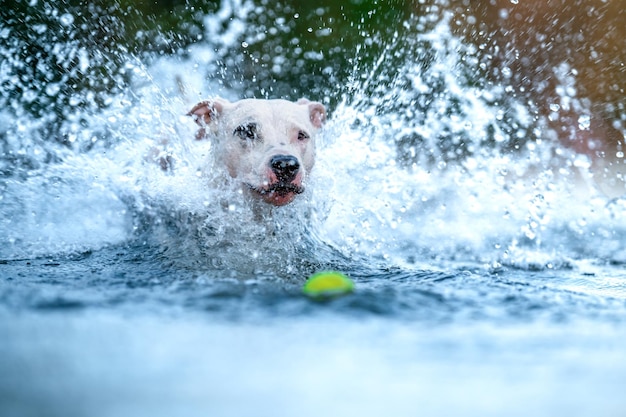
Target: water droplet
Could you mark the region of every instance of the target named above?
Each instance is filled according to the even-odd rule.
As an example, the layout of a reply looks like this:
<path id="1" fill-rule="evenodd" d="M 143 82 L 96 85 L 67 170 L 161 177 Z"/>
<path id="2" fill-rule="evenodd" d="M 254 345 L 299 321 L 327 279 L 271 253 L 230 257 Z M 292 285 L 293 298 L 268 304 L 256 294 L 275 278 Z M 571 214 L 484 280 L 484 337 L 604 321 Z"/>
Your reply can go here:
<path id="1" fill-rule="evenodd" d="M 48 96 L 55 96 L 59 92 L 60 88 L 59 84 L 57 83 L 51 83 L 46 86 L 45 91 Z"/>
<path id="2" fill-rule="evenodd" d="M 584 115 L 580 115 L 578 119 L 578 125 L 580 130 L 588 130 L 590 127 L 590 116 L 585 114 Z"/>
<path id="3" fill-rule="evenodd" d="M 79 68 L 81 72 L 85 73 L 88 69 L 90 65 L 89 55 L 85 48 L 81 48 L 78 52 L 79 64 Z"/>
<path id="4" fill-rule="evenodd" d="M 32 28 L 35 32 L 39 34 L 43 34 L 47 30 L 47 26 L 44 24 L 35 24 L 37 25 L 33 25 Z"/>
<path id="5" fill-rule="evenodd" d="M 60 23 L 65 26 L 69 26 L 73 24 L 74 20 L 74 16 L 69 13 L 64 13 L 66 14 L 61 15 L 59 19 Z"/>

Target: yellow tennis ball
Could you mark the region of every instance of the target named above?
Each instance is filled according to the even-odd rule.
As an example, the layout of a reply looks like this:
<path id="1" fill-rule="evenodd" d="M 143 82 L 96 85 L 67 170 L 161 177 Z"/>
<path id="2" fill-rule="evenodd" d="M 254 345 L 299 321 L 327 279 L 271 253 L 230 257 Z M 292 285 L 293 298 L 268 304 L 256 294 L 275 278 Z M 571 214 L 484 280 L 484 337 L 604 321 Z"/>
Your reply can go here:
<path id="1" fill-rule="evenodd" d="M 352 292 L 354 289 L 354 282 L 343 273 L 335 271 L 322 271 L 314 274 L 308 278 L 302 289 L 303 293 L 308 296 L 324 298 L 342 295 Z"/>

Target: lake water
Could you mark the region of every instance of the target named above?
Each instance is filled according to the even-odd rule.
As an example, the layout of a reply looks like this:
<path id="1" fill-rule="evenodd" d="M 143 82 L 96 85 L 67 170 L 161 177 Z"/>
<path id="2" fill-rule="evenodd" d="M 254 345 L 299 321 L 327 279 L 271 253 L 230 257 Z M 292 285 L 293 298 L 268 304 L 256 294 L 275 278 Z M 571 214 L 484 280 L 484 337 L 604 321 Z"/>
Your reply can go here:
<path id="1" fill-rule="evenodd" d="M 258 221 L 233 187 L 209 188 L 207 176 L 196 170 L 211 151 L 210 143 L 193 141 L 195 126 L 185 114 L 197 100 L 218 94 L 235 100 L 242 91 L 210 73 L 224 47 L 237 46 L 252 24 L 247 16 L 254 8 L 250 3 L 224 2 L 217 12 L 204 16 L 206 35 L 182 53 L 142 58 L 127 51 L 124 66 L 129 82 L 107 92 L 69 94 L 60 114 L 27 117 L 35 106 L 64 90 L 48 81 L 18 95 L 3 95 L 0 170 L 0 408 L 1 416 L 312 416 L 327 415 L 626 416 L 626 200 L 597 186 L 589 158 L 554 144 L 522 101 L 516 102 L 504 85 L 472 85 L 465 73 L 473 51 L 451 33 L 448 20 L 431 15 L 403 22 L 420 30 L 396 37 L 366 66 L 357 58 L 368 49 L 344 50 L 351 80 L 337 92 L 325 87 L 309 98 L 326 102 L 330 117 L 320 135 L 317 160 L 310 186 L 300 200 Z M 311 300 L 300 293 L 307 275 L 322 269 L 342 270 L 356 282 L 353 294 L 325 301 Z M 60 49 L 51 40 L 48 50 L 76 61 L 71 71 L 88 74 L 96 55 L 69 42 Z M 168 175 L 143 157 L 165 138 L 180 164 Z M 9 59 L 20 43 L 4 42 L 5 70 L 0 72 L 3 88 L 25 82 L 12 72 L 19 65 Z M 532 131 L 538 137 L 513 152 L 503 143 Z M 59 10 L 48 13 L 67 28 L 74 24 L 74 16 Z M 0 26 L 2 39 L 10 39 L 10 29 Z M 250 45 L 264 41 L 252 36 Z"/>

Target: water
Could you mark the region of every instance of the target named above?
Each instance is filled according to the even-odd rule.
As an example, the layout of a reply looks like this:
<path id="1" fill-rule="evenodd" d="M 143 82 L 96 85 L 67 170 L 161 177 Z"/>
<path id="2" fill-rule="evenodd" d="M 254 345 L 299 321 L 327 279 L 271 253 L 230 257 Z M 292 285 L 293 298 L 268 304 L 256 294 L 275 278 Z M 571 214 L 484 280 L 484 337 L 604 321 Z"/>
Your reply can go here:
<path id="1" fill-rule="evenodd" d="M 47 82 L 20 95 L 3 94 L 0 223 L 0 411 L 7 416 L 42 415 L 354 415 L 623 415 L 626 405 L 622 392 L 626 381 L 626 224 L 620 165 L 607 164 L 599 171 L 597 160 L 555 142 L 548 125 L 521 97 L 511 93 L 511 84 L 485 82 L 481 65 L 493 64 L 451 31 L 451 17 L 438 9 L 400 22 L 407 32 L 393 32 L 379 45 L 365 38 L 353 51 L 343 50 L 347 68 L 322 67 L 331 80 L 346 71 L 348 82 L 337 91 L 323 85 L 306 95 L 327 104 L 331 117 L 321 133 L 312 183 L 303 198 L 258 220 L 232 184 L 206 186 L 220 179 L 213 171 L 200 170 L 212 149 L 210 143 L 193 141 L 195 126 L 184 113 L 198 100 L 216 94 L 235 99 L 254 87 L 236 77 L 241 68 L 225 50 L 241 46 L 253 58 L 260 44 L 289 45 L 272 31 L 289 33 L 290 22 L 269 6 L 225 2 L 216 12 L 202 15 L 205 31 L 199 41 L 180 53 L 142 56 L 118 48 L 110 61 L 71 41 L 60 46 L 48 38 L 49 49 L 76 60 L 67 75 L 89 74 L 93 86 L 65 96 L 63 84 Z M 304 297 L 299 290 L 307 275 L 321 269 L 340 269 L 356 280 L 356 293 L 321 303 Z M 585 101 L 576 96 L 574 71 L 561 66 L 561 105 L 585 110 Z M 168 175 L 145 156 L 156 146 L 176 157 L 176 169 Z M 115 88 L 102 89 L 92 72 L 101 64 L 120 82 Z M 45 5 L 60 25 L 69 29 L 83 18 Z M 265 35 L 250 36 L 263 13 L 275 19 Z M 5 90 L 21 84 L 8 69 L 0 73 Z M 58 110 L 39 118 L 26 117 L 41 104 Z M 296 58 L 321 61 L 303 42 Z M 591 129 L 587 112 L 574 119 L 580 131 Z M 316 36 L 325 40 L 333 27 L 328 19 Z M 272 96 L 270 80 L 263 77 L 261 95 Z M 11 57 L 17 44 L 4 43 L 3 57 Z M 281 74 L 281 59 L 273 59 L 272 71 Z M 0 28 L 2 39 L 11 39 L 7 30 Z"/>

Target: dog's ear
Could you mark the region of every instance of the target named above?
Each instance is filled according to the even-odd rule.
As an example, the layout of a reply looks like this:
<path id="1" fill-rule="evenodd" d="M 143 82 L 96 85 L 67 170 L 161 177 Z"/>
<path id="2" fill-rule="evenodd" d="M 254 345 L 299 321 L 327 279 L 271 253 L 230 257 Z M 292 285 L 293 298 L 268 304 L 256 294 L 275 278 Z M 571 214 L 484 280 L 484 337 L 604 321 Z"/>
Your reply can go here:
<path id="1" fill-rule="evenodd" d="M 201 126 L 205 126 L 209 124 L 216 119 L 223 110 L 225 100 L 217 99 L 213 100 L 207 100 L 200 102 L 193 107 L 188 113 L 188 115 L 193 117 L 196 122 Z"/>
<path id="2" fill-rule="evenodd" d="M 191 116 L 196 123 L 201 126 L 196 135 L 196 139 L 203 139 L 206 135 L 206 127 L 216 120 L 223 111 L 224 106 L 228 103 L 226 100 L 220 99 L 215 99 L 213 100 L 206 100 L 198 103 L 189 111 L 187 115 Z"/>
<path id="3" fill-rule="evenodd" d="M 316 128 L 320 128 L 326 119 L 326 110 L 323 104 L 316 102 L 312 102 L 304 98 L 302 98 L 297 101 L 297 104 L 304 105 L 308 106 L 309 114 L 311 122 Z"/>

